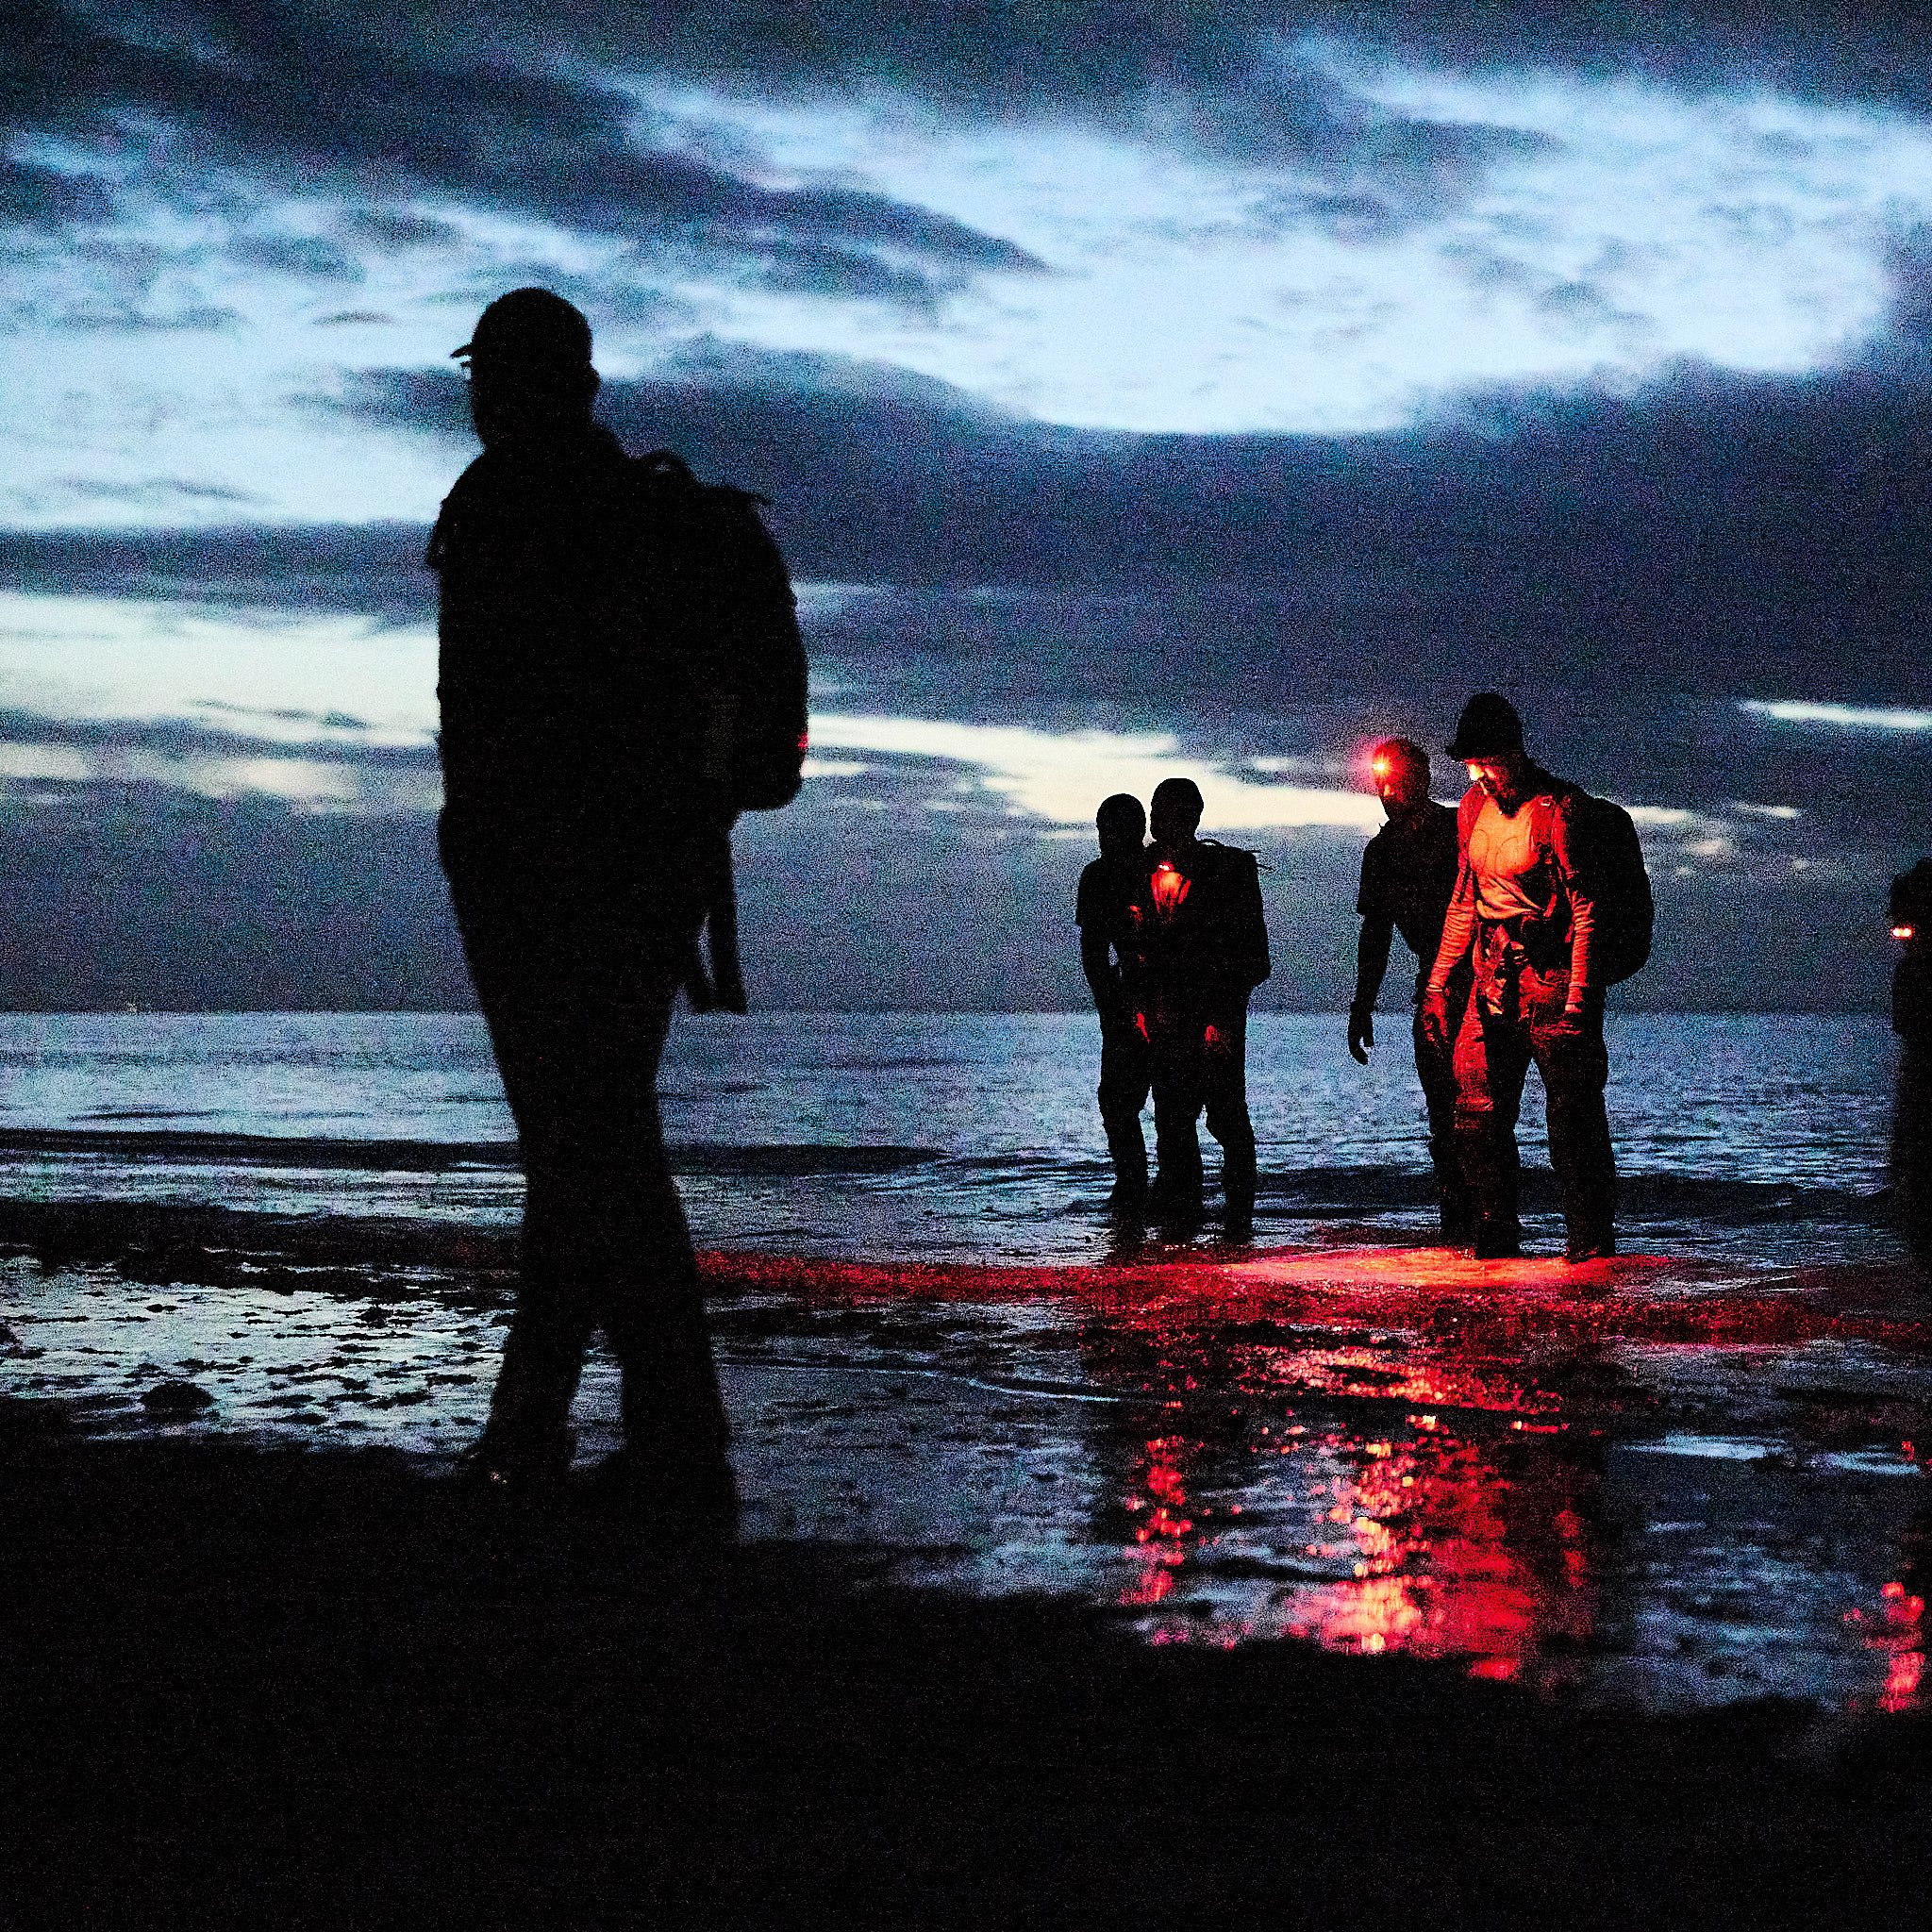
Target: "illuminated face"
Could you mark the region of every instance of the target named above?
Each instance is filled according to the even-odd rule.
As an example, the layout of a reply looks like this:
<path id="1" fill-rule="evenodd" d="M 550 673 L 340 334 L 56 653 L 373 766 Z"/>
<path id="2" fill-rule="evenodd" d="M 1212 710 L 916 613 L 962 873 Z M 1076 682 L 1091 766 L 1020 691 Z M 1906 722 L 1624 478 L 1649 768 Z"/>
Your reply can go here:
<path id="1" fill-rule="evenodd" d="M 1376 790 L 1389 817 L 1395 818 L 1417 809 L 1427 798 L 1427 770 L 1409 758 L 1377 755 L 1372 766 Z"/>
<path id="2" fill-rule="evenodd" d="M 1522 753 L 1507 753 L 1491 758 L 1469 760 L 1466 766 L 1471 781 L 1507 811 L 1521 801 L 1523 782 L 1526 761 Z"/>

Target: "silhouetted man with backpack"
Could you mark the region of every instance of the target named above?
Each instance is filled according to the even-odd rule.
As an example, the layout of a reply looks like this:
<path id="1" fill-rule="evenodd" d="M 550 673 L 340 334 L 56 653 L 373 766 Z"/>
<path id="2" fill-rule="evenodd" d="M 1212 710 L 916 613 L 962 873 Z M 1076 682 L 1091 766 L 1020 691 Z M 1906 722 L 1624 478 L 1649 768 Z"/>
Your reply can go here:
<path id="1" fill-rule="evenodd" d="M 1364 1066 L 1374 1041 L 1374 1010 L 1390 959 L 1394 933 L 1399 930 L 1417 959 L 1411 1028 L 1414 1062 L 1424 1097 L 1442 1234 L 1454 1242 L 1469 1238 L 1472 1220 L 1455 1141 L 1453 1037 L 1470 995 L 1471 969 L 1460 961 L 1448 981 L 1449 1038 L 1433 1041 L 1423 1024 L 1422 999 L 1458 879 L 1459 858 L 1457 811 L 1429 798 L 1429 756 L 1413 741 L 1396 737 L 1375 745 L 1371 771 L 1389 821 L 1363 851 L 1357 908 L 1362 921 L 1358 941 L 1357 983 L 1348 1019 L 1348 1050 Z"/>
<path id="2" fill-rule="evenodd" d="M 1545 1083 L 1551 1162 L 1561 1188 L 1570 1262 L 1613 1256 L 1616 1176 L 1604 1098 L 1608 1066 L 1603 1033 L 1604 987 L 1628 972 L 1640 854 L 1633 881 L 1617 838 L 1630 826 L 1627 814 L 1541 769 L 1524 754 L 1520 718 L 1506 698 L 1480 692 L 1464 708 L 1449 755 L 1466 762 L 1473 783 L 1458 810 L 1459 875 L 1424 994 L 1422 1019 L 1431 1041 L 1454 1040 L 1457 1145 L 1476 1217 L 1473 1246 L 1477 1258 L 1511 1258 L 1521 1252 L 1516 1127 L 1524 1081 L 1533 1060 Z M 1465 959 L 1474 969 L 1474 992 L 1457 1028 L 1450 1027 L 1451 977 Z M 1642 882 L 1641 953 L 1649 951 L 1649 893 Z M 1607 924 L 1600 916 L 1612 885 L 1618 916 Z"/>
<path id="3" fill-rule="evenodd" d="M 1245 1093 L 1245 1028 L 1251 990 L 1271 974 L 1269 946 L 1255 855 L 1195 837 L 1205 806 L 1199 789 L 1188 778 L 1171 778 L 1156 787 L 1149 814 L 1154 848 L 1131 906 L 1141 1026 L 1151 1047 L 1158 1171 L 1152 1206 L 1170 1219 L 1191 1223 L 1202 1211 L 1203 1173 L 1196 1123 L 1205 1108 L 1208 1130 L 1222 1146 L 1225 1232 L 1241 1241 L 1251 1233 L 1257 1174 L 1256 1142 Z"/>
<path id="4" fill-rule="evenodd" d="M 584 317 L 550 291 L 524 288 L 490 304 L 464 347 L 473 419 L 484 447 L 443 503 L 427 558 L 441 575 L 441 855 L 463 942 L 517 1128 L 526 1182 L 518 1299 L 484 1435 L 465 1462 L 470 1478 L 495 1491 L 545 1493 L 560 1487 L 574 1449 L 568 1417 L 591 1334 L 601 1326 L 621 1365 L 624 1448 L 593 1479 L 607 1501 L 719 1524 L 736 1520 L 737 1497 L 691 1243 L 663 1146 L 655 1081 L 677 988 L 696 970 L 698 933 L 729 884 L 728 829 L 748 791 L 746 723 L 768 708 L 753 674 L 786 666 L 778 777 L 769 803 L 796 790 L 803 753 L 804 665 L 782 562 L 747 498 L 699 490 L 675 458 L 630 458 L 591 415 L 598 385 Z"/>

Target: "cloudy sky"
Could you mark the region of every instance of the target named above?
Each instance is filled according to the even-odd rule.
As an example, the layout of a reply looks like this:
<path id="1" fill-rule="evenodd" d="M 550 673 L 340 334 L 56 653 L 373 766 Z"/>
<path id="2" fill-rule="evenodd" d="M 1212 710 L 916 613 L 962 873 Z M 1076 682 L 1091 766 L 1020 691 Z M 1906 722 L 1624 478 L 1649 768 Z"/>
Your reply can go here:
<path id="1" fill-rule="evenodd" d="M 475 449 L 450 352 L 495 293 L 540 281 L 590 315 L 612 427 L 767 494 L 798 584 L 814 663 L 814 763 L 802 801 L 741 836 L 749 974 L 766 1006 L 1079 1005 L 1071 904 L 1098 799 L 1184 771 L 1203 785 L 1210 832 L 1261 852 L 1277 968 L 1261 1005 L 1339 1008 L 1352 980 L 1354 875 L 1380 809 L 1363 788 L 1364 746 L 1395 730 L 1440 748 L 1471 690 L 1509 691 L 1544 762 L 1634 808 L 1660 899 L 1658 951 L 1624 1004 L 1795 1008 L 1881 998 L 1886 882 L 1932 843 L 1925 516 L 1932 484 L 1932 46 L 1907 17 L 1846 7 L 1357 6 L 617 4 L 486 0 L 467 8 L 14 0 L 0 50 L 0 1005 L 456 1006 L 468 997 L 433 858 L 435 606 L 419 556 L 439 499 Z"/>

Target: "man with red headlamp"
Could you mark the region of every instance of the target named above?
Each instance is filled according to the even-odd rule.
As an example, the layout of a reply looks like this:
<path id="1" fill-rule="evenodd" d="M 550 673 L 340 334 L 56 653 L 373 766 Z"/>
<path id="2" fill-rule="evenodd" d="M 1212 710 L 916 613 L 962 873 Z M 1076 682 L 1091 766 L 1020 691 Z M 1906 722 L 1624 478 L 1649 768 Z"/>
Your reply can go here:
<path id="1" fill-rule="evenodd" d="M 1457 812 L 1429 798 L 1429 756 L 1411 741 L 1394 737 L 1375 746 L 1371 770 L 1389 822 L 1370 841 L 1363 854 L 1357 908 L 1361 917 L 1356 990 L 1348 1019 L 1348 1051 L 1362 1065 L 1374 1042 L 1373 1011 L 1391 957 L 1393 934 L 1398 928 L 1417 960 L 1412 1027 L 1414 1061 L 1425 1100 L 1442 1235 L 1455 1241 L 1470 1238 L 1470 1208 L 1455 1146 L 1455 1090 L 1452 1037 L 1440 1043 L 1430 1040 L 1422 1024 L 1421 1006 L 1428 970 L 1435 960 L 1458 870 Z M 1458 1025 L 1473 976 L 1465 960 L 1452 974 L 1448 984 L 1450 1017 Z"/>
<path id="2" fill-rule="evenodd" d="M 1457 1150 L 1476 1217 L 1473 1246 L 1477 1258 L 1510 1258 L 1519 1254 L 1517 1117 L 1527 1070 L 1533 1061 L 1544 1080 L 1551 1160 L 1562 1191 L 1570 1262 L 1614 1255 L 1615 1169 L 1604 1098 L 1607 1075 L 1601 961 L 1592 960 L 1597 921 L 1595 889 L 1583 866 L 1578 819 L 1589 801 L 1578 789 L 1541 769 L 1524 752 L 1521 718 L 1504 696 L 1485 691 L 1469 699 L 1448 753 L 1466 763 L 1473 783 L 1457 814 L 1461 858 L 1457 887 L 1424 996 L 1421 1019 L 1432 1044 L 1453 1041 Z M 1452 1024 L 1449 986 L 1465 961 L 1474 969 L 1474 992 L 1458 1025 Z"/>

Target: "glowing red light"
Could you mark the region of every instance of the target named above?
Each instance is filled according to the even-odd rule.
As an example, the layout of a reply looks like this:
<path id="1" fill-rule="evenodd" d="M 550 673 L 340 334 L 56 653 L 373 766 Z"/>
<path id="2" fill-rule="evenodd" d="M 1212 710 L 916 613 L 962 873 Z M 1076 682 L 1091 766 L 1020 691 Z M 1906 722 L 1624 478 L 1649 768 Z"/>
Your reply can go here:
<path id="1" fill-rule="evenodd" d="M 1915 935 L 1915 927 L 1908 924 L 1899 924 L 1891 926 L 1891 934 L 1894 939 L 1903 941 L 1910 941 Z"/>

